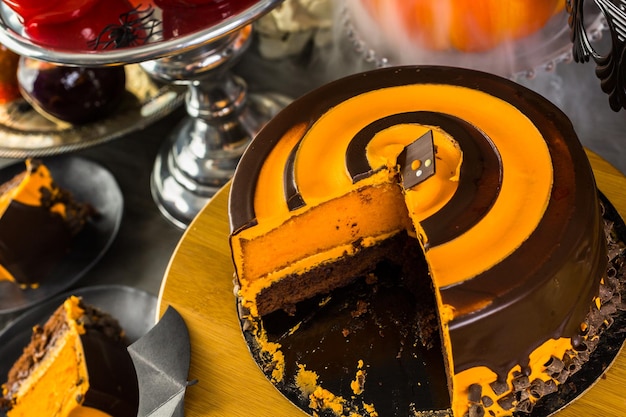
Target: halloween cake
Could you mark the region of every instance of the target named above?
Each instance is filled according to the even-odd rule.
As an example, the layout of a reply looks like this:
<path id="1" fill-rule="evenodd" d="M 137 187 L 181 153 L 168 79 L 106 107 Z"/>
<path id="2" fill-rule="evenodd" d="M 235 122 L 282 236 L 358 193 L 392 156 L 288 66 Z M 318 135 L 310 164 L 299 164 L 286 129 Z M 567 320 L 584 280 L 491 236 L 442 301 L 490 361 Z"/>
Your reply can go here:
<path id="1" fill-rule="evenodd" d="M 115 417 L 136 416 L 138 407 L 138 387 L 134 367 L 127 351 L 124 333 L 117 321 L 108 314 L 86 304 L 78 297 L 71 296 L 57 309 L 44 325 L 35 327 L 29 345 L 25 347 L 22 355 L 10 369 L 7 380 L 2 386 L 2 405 L 7 411 L 7 417 L 28 416 L 111 416 Z"/>
<path id="2" fill-rule="evenodd" d="M 76 201 L 70 191 L 58 187 L 46 166 L 40 160 L 25 160 L 25 171 L 0 186 L 0 280 L 8 280 L 25 287 L 36 287 L 59 261 L 68 253 L 72 240 L 83 228 L 87 220 L 96 213 L 89 204 Z"/>
<path id="3" fill-rule="evenodd" d="M 303 96 L 274 118 L 255 138 L 241 160 L 234 177 L 229 199 L 230 240 L 236 275 L 236 291 L 245 321 L 262 328 L 262 318 L 280 309 L 293 314 L 300 302 L 348 285 L 358 276 L 370 275 L 383 260 L 400 266 L 408 287 L 433 292 L 453 416 L 510 415 L 516 411 L 529 411 L 537 400 L 568 378 L 562 368 L 585 361 L 597 338 L 586 321 L 589 314 L 601 309 L 598 293 L 607 271 L 607 248 L 597 190 L 588 159 L 568 118 L 555 106 L 537 94 L 510 81 L 482 72 L 447 67 L 411 66 L 377 70 L 340 79 Z"/>

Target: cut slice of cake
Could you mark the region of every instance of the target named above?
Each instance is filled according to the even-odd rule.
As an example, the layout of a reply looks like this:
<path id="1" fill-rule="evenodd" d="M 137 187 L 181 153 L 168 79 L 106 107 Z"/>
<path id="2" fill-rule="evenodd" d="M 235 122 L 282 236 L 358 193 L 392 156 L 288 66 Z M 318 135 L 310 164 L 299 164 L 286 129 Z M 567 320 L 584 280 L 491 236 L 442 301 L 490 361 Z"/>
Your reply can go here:
<path id="1" fill-rule="evenodd" d="M 56 184 L 47 167 L 39 160 L 27 159 L 25 170 L 0 186 L 0 280 L 8 280 L 25 287 L 36 287 L 59 261 L 68 253 L 72 240 L 83 228 L 88 219 L 95 214 L 93 207 L 86 203 L 76 201 L 71 192 L 60 187 Z"/>
<path id="2" fill-rule="evenodd" d="M 35 327 L 30 342 L 8 373 L 7 382 L 2 385 L 2 405 L 7 411 L 7 417 L 86 416 L 110 415 L 114 417 L 136 417 L 138 405 L 138 387 L 134 366 L 127 351 L 124 333 L 118 322 L 112 316 L 86 304 L 79 297 L 71 296 L 57 309 L 44 325 Z"/>

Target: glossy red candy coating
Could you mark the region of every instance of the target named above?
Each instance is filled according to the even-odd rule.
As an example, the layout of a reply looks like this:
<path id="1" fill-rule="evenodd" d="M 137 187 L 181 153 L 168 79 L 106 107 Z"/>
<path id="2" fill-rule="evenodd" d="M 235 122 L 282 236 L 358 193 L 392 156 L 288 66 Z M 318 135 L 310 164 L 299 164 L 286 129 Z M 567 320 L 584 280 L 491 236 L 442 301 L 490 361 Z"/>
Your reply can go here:
<path id="1" fill-rule="evenodd" d="M 101 0 L 50 0 L 46 1 L 40 0 L 4 0 L 4 2 L 22 18 L 25 25 L 36 23 L 60 23 L 79 18 L 89 11 L 93 6 Z"/>
<path id="2" fill-rule="evenodd" d="M 77 50 L 104 49 L 106 41 L 95 46 L 91 45 L 107 28 L 122 25 L 122 16 L 135 8 L 126 0 L 95 0 L 96 2 L 89 11 L 78 18 L 61 23 L 53 22 L 45 22 L 40 19 L 36 19 L 25 25 L 25 30 L 29 37 L 39 44 L 47 47 Z M 141 37 L 143 33 L 140 28 L 135 28 L 134 34 Z M 114 44 L 109 44 L 110 49 L 118 46 Z"/>
<path id="3" fill-rule="evenodd" d="M 208 5 L 212 4 L 227 3 L 229 0 L 154 0 L 155 4 L 160 7 L 164 8 L 175 7 L 194 7 Z"/>

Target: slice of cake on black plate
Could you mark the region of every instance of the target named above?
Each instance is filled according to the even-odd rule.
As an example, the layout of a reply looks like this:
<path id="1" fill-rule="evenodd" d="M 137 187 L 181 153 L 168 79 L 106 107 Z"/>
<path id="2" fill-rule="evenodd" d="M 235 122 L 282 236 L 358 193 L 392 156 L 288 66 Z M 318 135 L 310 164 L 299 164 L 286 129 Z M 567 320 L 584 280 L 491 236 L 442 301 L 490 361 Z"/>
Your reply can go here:
<path id="1" fill-rule="evenodd" d="M 62 417 L 94 416 L 133 417 L 137 415 L 139 397 L 137 379 L 134 366 L 126 349 L 127 343 L 124 333 L 117 320 L 107 313 L 86 304 L 78 297 L 70 296 L 56 310 L 43 326 L 34 326 L 31 340 L 10 370 L 6 381 L 2 386 L 1 408 L 7 412 L 7 417 L 57 416 Z"/>
<path id="2" fill-rule="evenodd" d="M 55 182 L 48 169 L 41 161 L 28 159 L 25 163 L 25 170 L 0 186 L 0 280 L 11 280 L 23 287 L 37 287 L 55 265 L 68 253 L 72 239 L 81 231 L 89 218 L 95 215 L 95 211 L 91 205 L 85 202 L 76 201 L 71 192 L 58 186 Z"/>

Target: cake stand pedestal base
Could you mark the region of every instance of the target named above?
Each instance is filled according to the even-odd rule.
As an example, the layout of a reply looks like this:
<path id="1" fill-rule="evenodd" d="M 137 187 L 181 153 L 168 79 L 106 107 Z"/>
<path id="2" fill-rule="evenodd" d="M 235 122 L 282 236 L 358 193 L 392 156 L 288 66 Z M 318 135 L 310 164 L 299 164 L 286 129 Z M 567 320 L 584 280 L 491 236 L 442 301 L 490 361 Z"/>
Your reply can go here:
<path id="1" fill-rule="evenodd" d="M 243 152 L 247 147 L 252 137 L 277 113 L 292 100 L 279 94 L 246 93 L 243 89 L 234 101 L 239 109 L 197 117 L 185 117 L 162 147 L 156 158 L 151 178 L 151 190 L 154 201 L 164 217 L 177 226 L 184 229 L 217 191 L 229 181 Z M 238 80 L 238 86 L 245 86 L 242 81 Z"/>
<path id="2" fill-rule="evenodd" d="M 188 86 L 185 98 L 186 116 L 164 144 L 155 161 L 151 179 L 151 192 L 158 207 L 164 217 L 180 228 L 185 228 L 213 195 L 232 177 L 238 162 L 250 141 L 267 122 L 292 100 L 274 93 L 262 94 L 248 94 L 246 81 L 232 73 L 231 69 L 252 42 L 252 26 L 248 25 L 228 35 L 178 55 L 142 63 L 142 67 L 154 78 L 162 82 Z"/>

